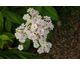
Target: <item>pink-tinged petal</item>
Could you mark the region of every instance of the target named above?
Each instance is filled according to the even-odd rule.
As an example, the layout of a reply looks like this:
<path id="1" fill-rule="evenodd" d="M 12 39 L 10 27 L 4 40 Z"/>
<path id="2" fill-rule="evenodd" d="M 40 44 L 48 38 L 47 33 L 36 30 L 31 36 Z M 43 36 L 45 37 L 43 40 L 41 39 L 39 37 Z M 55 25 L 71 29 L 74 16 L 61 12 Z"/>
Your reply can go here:
<path id="1" fill-rule="evenodd" d="M 43 45 L 42 48 L 45 52 L 47 50 L 47 46 L 45 45 Z"/>
<path id="2" fill-rule="evenodd" d="M 52 45 L 49 41 L 48 46 L 50 48 L 52 48 Z"/>
<path id="3" fill-rule="evenodd" d="M 19 33 L 22 33 L 22 30 L 18 30 Z"/>
<path id="4" fill-rule="evenodd" d="M 26 34 L 22 34 L 22 38 L 25 39 L 27 38 L 27 35 Z"/>
<path id="5" fill-rule="evenodd" d="M 26 40 L 22 38 L 18 40 L 20 41 L 18 42 L 24 43 L 25 41 Z"/>

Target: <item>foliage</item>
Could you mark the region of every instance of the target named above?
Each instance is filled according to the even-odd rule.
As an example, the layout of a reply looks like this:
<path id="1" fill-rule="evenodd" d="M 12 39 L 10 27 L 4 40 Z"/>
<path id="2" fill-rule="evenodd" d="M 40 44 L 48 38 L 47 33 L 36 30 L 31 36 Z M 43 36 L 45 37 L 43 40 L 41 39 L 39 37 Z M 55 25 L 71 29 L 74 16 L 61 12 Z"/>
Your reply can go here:
<path id="1" fill-rule="evenodd" d="M 25 59 L 30 58 L 41 58 L 34 55 L 31 53 L 20 51 L 17 50 L 17 48 L 15 48 L 19 43 L 15 38 L 14 34 L 15 30 L 15 28 L 19 26 L 22 22 L 23 23 L 27 22 L 22 19 L 23 15 L 24 14 L 25 14 L 27 9 L 31 7 L 39 11 L 42 16 L 46 15 L 50 16 L 52 20 L 58 21 L 59 20 L 58 15 L 56 11 L 53 7 L 49 6 L 1 6 L 0 9 L 0 49 L 1 47 L 0 52 L 0 57 L 1 59 L 5 58 L 9 59 L 13 58 L 17 59 L 20 58 L 24 59 L 27 58 Z M 31 41 L 27 41 L 27 43 L 29 43 L 28 45 L 25 45 L 28 47 L 26 51 L 25 49 L 26 52 L 28 50 L 30 46 L 30 42 Z"/>

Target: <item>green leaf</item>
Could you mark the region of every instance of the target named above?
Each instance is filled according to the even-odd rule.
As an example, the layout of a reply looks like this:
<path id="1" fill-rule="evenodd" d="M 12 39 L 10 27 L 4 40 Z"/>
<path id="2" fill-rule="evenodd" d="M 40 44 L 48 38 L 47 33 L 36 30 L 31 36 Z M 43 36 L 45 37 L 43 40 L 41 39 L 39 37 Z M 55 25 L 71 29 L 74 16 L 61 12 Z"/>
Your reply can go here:
<path id="1" fill-rule="evenodd" d="M 0 35 L 0 39 L 3 40 L 8 40 L 12 42 L 13 42 L 8 36 L 4 35 Z"/>
<path id="2" fill-rule="evenodd" d="M 3 19 L 3 16 L 1 11 L 0 13 L 0 25 L 3 26 L 3 21 L 4 23 Z"/>
<path id="3" fill-rule="evenodd" d="M 26 57 L 20 54 L 16 54 L 22 59 L 28 59 Z"/>
<path id="4" fill-rule="evenodd" d="M 36 10 L 40 11 L 38 12 L 41 13 L 42 7 L 43 6 L 36 6 Z"/>
<path id="5" fill-rule="evenodd" d="M 20 22 L 14 12 L 9 11 L 5 10 L 2 11 L 4 16 L 10 21 L 14 23 L 16 23 L 20 24 Z"/>
<path id="6" fill-rule="evenodd" d="M 48 37 L 52 37 L 54 35 L 51 31 L 48 35 Z"/>
<path id="7" fill-rule="evenodd" d="M 2 52 L 5 54 L 19 54 L 28 55 L 26 54 L 30 55 L 34 55 L 36 54 L 26 52 L 14 50 L 10 50 Z"/>
<path id="8" fill-rule="evenodd" d="M 58 15 L 55 9 L 51 6 L 44 6 L 45 9 L 52 17 L 53 15 L 53 19 L 57 21 L 58 21 Z M 47 14 L 46 13 L 46 15 L 47 15 Z"/>
<path id="9" fill-rule="evenodd" d="M 1 35 L 3 31 L 3 28 L 0 24 L 0 35 Z"/>
<path id="10" fill-rule="evenodd" d="M 13 33 L 5 32 L 7 33 L 2 33 L 8 36 L 10 38 L 15 38 L 15 35 L 11 34 Z"/>
<path id="11" fill-rule="evenodd" d="M 17 55 L 11 54 L 7 54 L 7 56 L 8 56 L 12 59 L 20 59 Z"/>
<path id="12" fill-rule="evenodd" d="M 5 26 L 6 30 L 10 32 L 11 30 L 12 23 L 8 20 L 5 21 Z"/>
<path id="13" fill-rule="evenodd" d="M 11 59 L 11 58 L 3 53 L 0 53 L 0 54 L 3 58 L 10 59 Z"/>
<path id="14" fill-rule="evenodd" d="M 3 42 L 0 38 L 0 48 L 3 49 L 4 42 L 3 44 Z"/>
<path id="15" fill-rule="evenodd" d="M 23 46 L 24 46 L 24 51 L 27 51 L 29 49 L 31 41 L 30 39 L 26 39 L 26 41 Z"/>
<path id="16" fill-rule="evenodd" d="M 4 59 L 4 58 L 0 56 L 0 59 Z"/>
<path id="17" fill-rule="evenodd" d="M 50 16 L 52 20 L 58 20 L 56 18 L 51 15 L 53 14 L 49 14 L 51 13 L 45 11 L 44 9 L 41 13 L 43 16 Z"/>
<path id="18" fill-rule="evenodd" d="M 15 15 L 20 22 L 21 23 L 25 23 L 27 21 L 23 20 L 23 18 L 21 16 L 15 13 Z"/>

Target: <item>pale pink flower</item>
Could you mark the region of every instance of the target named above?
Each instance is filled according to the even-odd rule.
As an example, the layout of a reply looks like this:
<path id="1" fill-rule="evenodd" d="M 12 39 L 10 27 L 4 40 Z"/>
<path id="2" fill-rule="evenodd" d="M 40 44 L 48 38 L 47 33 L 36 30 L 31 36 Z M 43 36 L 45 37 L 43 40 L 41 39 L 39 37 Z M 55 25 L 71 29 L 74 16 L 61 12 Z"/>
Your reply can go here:
<path id="1" fill-rule="evenodd" d="M 34 41 L 32 42 L 36 42 L 36 41 L 38 37 L 34 34 L 35 35 L 31 36 L 31 39 Z"/>
<path id="2" fill-rule="evenodd" d="M 52 48 L 52 45 L 49 41 L 48 46 L 50 48 Z"/>
<path id="3" fill-rule="evenodd" d="M 37 13 L 35 12 L 37 11 L 34 10 L 30 11 L 30 13 L 32 16 L 32 17 Z"/>
<path id="4" fill-rule="evenodd" d="M 47 35 L 49 32 L 49 30 L 45 30 L 44 35 Z"/>
<path id="5" fill-rule="evenodd" d="M 29 33 L 30 36 L 33 36 L 34 35 L 34 31 L 32 30 L 30 30 Z"/>
<path id="6" fill-rule="evenodd" d="M 37 51 L 40 55 L 41 54 L 45 52 L 43 50 L 41 46 Z"/>
<path id="7" fill-rule="evenodd" d="M 26 11 L 29 12 L 33 10 L 35 9 L 32 8 L 30 8 Z"/>
<path id="8" fill-rule="evenodd" d="M 22 26 L 19 27 L 20 29 L 24 29 L 24 27 Z"/>
<path id="9" fill-rule="evenodd" d="M 45 52 L 47 50 L 47 46 L 45 45 L 43 45 L 42 48 Z"/>
<path id="10" fill-rule="evenodd" d="M 37 40 L 39 40 L 39 42 L 43 40 L 43 37 L 40 35 L 39 34 Z"/>
<path id="11" fill-rule="evenodd" d="M 25 23 L 21 24 L 22 25 L 18 28 L 23 29 L 24 29 L 25 24 L 24 26 L 24 24 Z"/>
<path id="12" fill-rule="evenodd" d="M 46 41 L 43 40 L 39 42 L 41 46 L 45 46 L 46 45 Z"/>
<path id="13" fill-rule="evenodd" d="M 42 24 L 42 20 L 40 18 L 37 22 L 37 24 L 41 25 Z"/>
<path id="14" fill-rule="evenodd" d="M 50 21 L 48 24 L 51 30 L 53 30 L 54 27 L 52 23 Z"/>
<path id="15" fill-rule="evenodd" d="M 18 30 L 19 33 L 22 33 L 22 30 Z"/>
<path id="16" fill-rule="evenodd" d="M 44 51 L 47 53 L 49 53 L 50 49 L 51 48 L 48 48 Z"/>
<path id="17" fill-rule="evenodd" d="M 18 40 L 20 41 L 18 42 L 24 43 L 25 41 L 26 40 L 22 38 Z"/>
<path id="18" fill-rule="evenodd" d="M 44 33 L 44 29 L 40 28 L 37 30 L 37 32 L 39 35 L 43 35 Z"/>
<path id="19" fill-rule="evenodd" d="M 17 39 L 20 39 L 21 37 L 21 33 L 17 32 L 16 31 L 15 35 Z"/>
<path id="20" fill-rule="evenodd" d="M 44 17 L 46 21 L 50 21 L 51 20 L 50 17 L 46 16 Z"/>
<path id="21" fill-rule="evenodd" d="M 27 38 L 27 35 L 26 34 L 22 34 L 22 38 L 25 39 Z"/>

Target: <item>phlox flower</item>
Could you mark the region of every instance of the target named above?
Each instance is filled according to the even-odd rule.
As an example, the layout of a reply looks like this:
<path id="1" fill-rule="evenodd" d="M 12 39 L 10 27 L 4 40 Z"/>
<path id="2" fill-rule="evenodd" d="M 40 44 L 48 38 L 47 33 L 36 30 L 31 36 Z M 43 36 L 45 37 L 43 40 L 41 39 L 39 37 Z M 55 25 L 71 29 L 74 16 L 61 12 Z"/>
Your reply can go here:
<path id="1" fill-rule="evenodd" d="M 42 49 L 45 51 L 47 50 L 47 48 L 46 44 L 44 45 L 42 45 Z"/>
<path id="2" fill-rule="evenodd" d="M 23 29 L 24 29 L 25 24 L 24 26 L 24 24 L 25 23 L 21 24 L 22 25 L 18 28 Z"/>
<path id="3" fill-rule="evenodd" d="M 40 55 L 41 54 L 45 52 L 43 50 L 41 46 L 37 51 Z"/>
<path id="4" fill-rule="evenodd" d="M 38 28 L 36 24 L 32 24 L 31 29 L 32 30 L 36 30 Z"/>
<path id="5" fill-rule="evenodd" d="M 15 35 L 17 39 L 21 39 L 21 33 L 17 32 L 16 31 Z"/>
<path id="6" fill-rule="evenodd" d="M 44 51 L 47 53 L 49 53 L 50 49 L 51 48 L 48 48 Z"/>
<path id="7" fill-rule="evenodd" d="M 18 48 L 20 51 L 23 50 L 23 45 L 18 45 Z"/>
<path id="8" fill-rule="evenodd" d="M 34 48 L 38 48 L 39 46 L 39 44 L 37 43 L 33 43 Z"/>
<path id="9" fill-rule="evenodd" d="M 44 29 L 40 28 L 37 30 L 37 32 L 39 35 L 43 35 L 44 33 Z"/>
<path id="10" fill-rule="evenodd" d="M 27 38 L 27 35 L 26 34 L 22 34 L 22 38 L 25 39 Z"/>
<path id="11" fill-rule="evenodd" d="M 25 24 L 23 23 L 18 27 L 17 27 L 15 35 L 16 37 L 19 41 L 19 42 L 24 43 L 25 43 L 25 42 L 27 38 L 31 40 L 32 40 L 33 44 L 34 49 L 35 48 L 38 48 L 37 52 L 40 54 L 45 52 L 48 53 L 49 53 L 50 49 L 52 46 L 52 44 L 51 43 L 46 41 L 48 33 L 49 33 L 51 29 L 52 31 L 54 27 L 50 18 L 51 17 L 46 16 L 45 15 L 43 20 L 41 15 L 38 14 L 40 13 L 32 8 L 30 8 L 27 10 L 28 14 L 24 14 L 23 19 L 27 21 L 26 22 Z M 23 45 L 18 45 L 18 48 L 20 51 L 23 50 Z"/>
<path id="12" fill-rule="evenodd" d="M 30 18 L 29 14 L 24 14 L 23 19 L 26 20 L 30 19 Z"/>
<path id="13" fill-rule="evenodd" d="M 25 41 L 25 39 L 21 38 L 20 37 L 19 42 L 24 43 Z"/>
<path id="14" fill-rule="evenodd" d="M 53 30 L 54 27 L 52 23 L 50 21 L 48 24 L 51 30 Z"/>
<path id="15" fill-rule="evenodd" d="M 26 11 L 29 12 L 33 10 L 35 9 L 32 8 L 30 8 Z"/>
<path id="16" fill-rule="evenodd" d="M 46 45 L 48 45 L 48 48 L 52 48 L 52 44 L 50 42 Z"/>
<path id="17" fill-rule="evenodd" d="M 46 16 L 44 16 L 44 17 L 46 21 L 50 21 L 51 20 L 50 17 Z"/>

